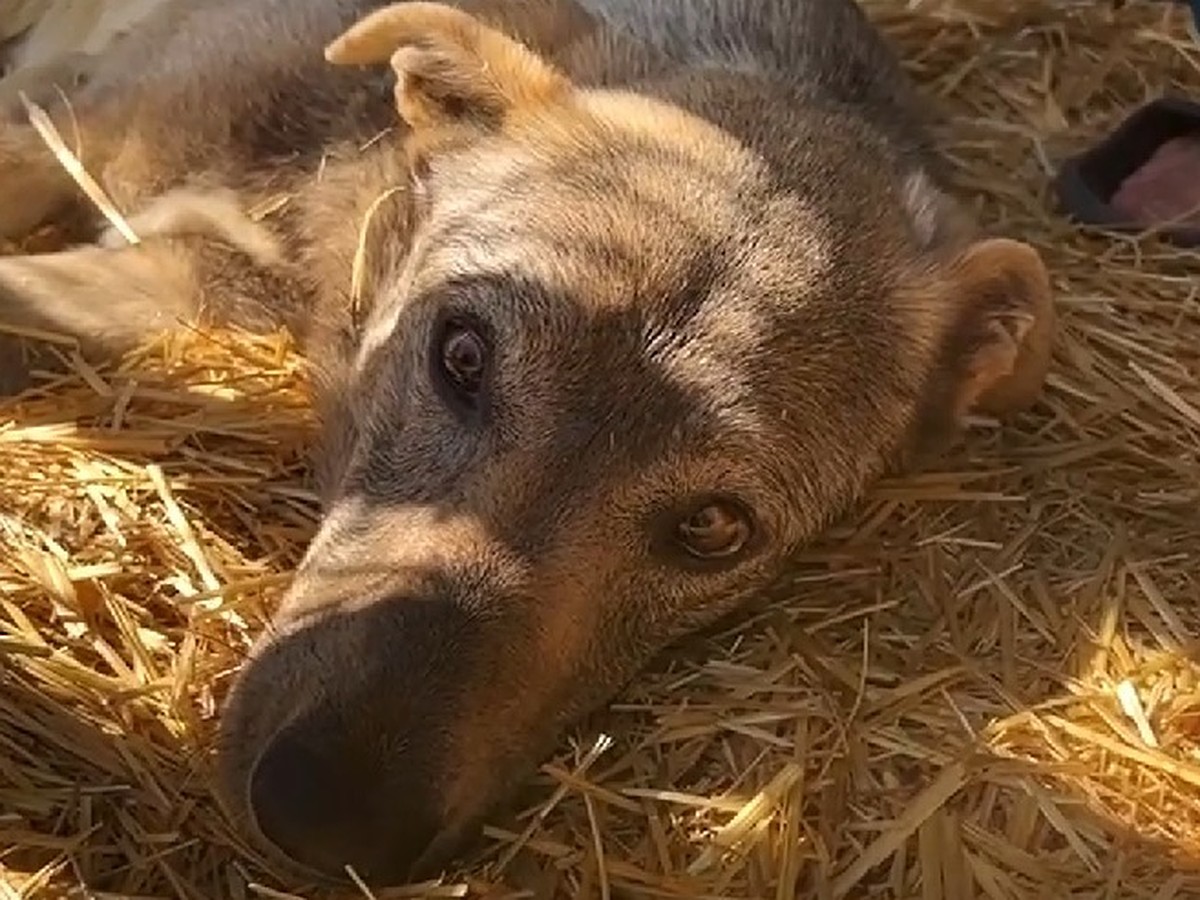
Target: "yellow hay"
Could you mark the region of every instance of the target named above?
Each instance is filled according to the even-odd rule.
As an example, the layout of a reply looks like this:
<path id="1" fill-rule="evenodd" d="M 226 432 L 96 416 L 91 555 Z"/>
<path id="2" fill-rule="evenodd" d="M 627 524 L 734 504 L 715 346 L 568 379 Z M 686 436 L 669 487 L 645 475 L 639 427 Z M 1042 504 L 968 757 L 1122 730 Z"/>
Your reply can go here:
<path id="1" fill-rule="evenodd" d="M 511 814 L 497 813 L 476 856 L 441 881 L 376 896 L 823 898 L 1139 898 L 1169 900 L 1200 897 L 1200 307 L 1200 256 L 1153 240 L 1082 233 L 1048 210 L 1047 183 L 1056 160 L 1098 138 L 1141 102 L 1168 89 L 1200 96 L 1200 55 L 1182 9 L 1143 2 L 1115 12 L 1099 2 L 873 2 L 869 8 L 904 52 L 914 75 L 948 114 L 941 128 L 962 190 L 988 226 L 1036 244 L 1051 265 L 1063 326 L 1047 396 L 1036 412 L 1003 429 L 983 423 L 936 468 L 883 484 L 860 510 L 807 552 L 769 602 L 664 658 L 548 763 Z M 285 336 L 186 334 L 160 340 L 110 370 L 76 369 L 0 410 L 0 896 L 130 897 L 317 897 L 317 890 L 285 880 L 229 830 L 211 796 L 208 762 L 216 708 L 253 635 L 261 628 L 315 525 L 315 503 L 306 486 L 305 451 L 312 432 L 302 368 Z"/>

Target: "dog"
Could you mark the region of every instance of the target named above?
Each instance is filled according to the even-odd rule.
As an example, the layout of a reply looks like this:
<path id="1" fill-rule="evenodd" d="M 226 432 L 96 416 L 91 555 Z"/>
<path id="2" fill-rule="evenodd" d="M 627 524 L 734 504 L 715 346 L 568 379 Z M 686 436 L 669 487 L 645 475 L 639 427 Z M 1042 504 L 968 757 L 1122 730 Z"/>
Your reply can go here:
<path id="1" fill-rule="evenodd" d="M 221 714 L 217 759 L 225 806 L 246 832 L 306 872 L 340 878 L 347 865 L 375 885 L 423 876 L 446 864 L 577 719 L 607 702 L 662 648 L 732 612 L 782 573 L 791 554 L 862 496 L 876 478 L 944 445 L 972 414 L 1007 417 L 1037 401 L 1050 359 L 1055 316 L 1048 274 L 1032 246 L 980 233 L 951 193 L 919 99 L 889 47 L 852 0 L 483 0 L 454 4 L 352 0 L 200 0 L 166 5 L 90 64 L 84 83 L 48 110 L 65 131 L 73 120 L 85 164 L 128 218 L 137 243 L 98 226 L 94 242 L 53 253 L 0 258 L 0 320 L 74 336 L 88 355 L 113 355 L 179 323 L 293 330 L 312 366 L 323 435 L 315 453 L 324 517 L 269 630 L 253 650 Z M 0 236 L 13 239 L 87 205 L 72 179 L 21 114 L 0 129 Z"/>

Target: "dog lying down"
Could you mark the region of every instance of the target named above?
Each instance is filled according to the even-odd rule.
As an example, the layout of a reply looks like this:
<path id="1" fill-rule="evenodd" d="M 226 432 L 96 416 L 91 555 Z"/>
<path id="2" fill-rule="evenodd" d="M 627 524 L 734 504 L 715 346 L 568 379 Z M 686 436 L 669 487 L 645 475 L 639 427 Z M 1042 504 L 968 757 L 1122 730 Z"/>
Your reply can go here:
<path id="1" fill-rule="evenodd" d="M 1016 240 L 979 236 L 949 194 L 910 87 L 892 54 L 851 0 L 489 0 L 458 6 L 354 0 L 192 0 L 157 12 L 95 62 L 69 100 L 88 166 L 142 238 L 134 247 L 108 237 L 58 253 L 0 259 L 0 319 L 77 336 L 88 353 L 103 358 L 183 321 L 294 330 L 316 372 L 324 439 L 316 450 L 325 516 L 269 633 L 247 663 L 221 717 L 218 763 L 227 809 L 248 834 L 307 872 L 340 877 L 348 864 L 375 885 L 426 875 L 444 865 L 577 718 L 607 701 L 662 647 L 728 613 L 780 574 L 789 556 L 884 473 L 942 445 L 971 413 L 1006 416 L 1035 402 L 1048 364 L 1054 319 L 1047 275 L 1036 251 Z M 14 238 L 87 204 L 20 113 L 0 133 L 0 236 Z M 258 222 L 245 211 L 283 194 L 290 201 Z M 67 134 L 68 109 L 49 95 L 50 111 Z"/>

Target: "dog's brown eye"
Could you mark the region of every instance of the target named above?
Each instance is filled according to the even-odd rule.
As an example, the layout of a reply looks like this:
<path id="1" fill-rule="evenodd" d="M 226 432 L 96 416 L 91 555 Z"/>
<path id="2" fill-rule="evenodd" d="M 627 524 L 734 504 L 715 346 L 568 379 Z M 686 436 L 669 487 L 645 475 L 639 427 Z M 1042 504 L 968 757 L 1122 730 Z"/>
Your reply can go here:
<path id="1" fill-rule="evenodd" d="M 461 320 L 450 320 L 442 328 L 436 350 L 440 373 L 447 385 L 462 399 L 471 400 L 481 391 L 487 368 L 487 344 L 480 332 L 469 323 Z"/>
<path id="2" fill-rule="evenodd" d="M 731 503 L 714 501 L 699 508 L 678 523 L 676 530 L 677 539 L 684 549 L 693 556 L 704 559 L 718 559 L 731 557 L 742 551 L 749 542 L 752 530 L 748 515 L 739 507 Z"/>

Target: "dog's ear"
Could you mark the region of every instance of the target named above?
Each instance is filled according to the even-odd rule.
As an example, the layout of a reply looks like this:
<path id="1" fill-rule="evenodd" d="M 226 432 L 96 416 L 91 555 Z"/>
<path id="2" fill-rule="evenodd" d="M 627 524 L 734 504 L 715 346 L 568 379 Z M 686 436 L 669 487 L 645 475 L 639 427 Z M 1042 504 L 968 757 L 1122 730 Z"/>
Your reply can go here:
<path id="1" fill-rule="evenodd" d="M 325 59 L 339 65 L 367 65 L 389 60 L 397 75 L 396 98 L 399 114 L 417 135 L 447 127 L 501 128 L 512 118 L 531 113 L 564 98 L 572 88 L 568 79 L 527 47 L 458 9 L 434 2 L 399 2 L 368 14 L 325 48 Z"/>
<path id="2" fill-rule="evenodd" d="M 1039 398 L 1049 368 L 1055 333 L 1054 305 L 1048 274 L 1037 250 L 1016 240 L 993 238 L 974 242 L 950 265 L 948 286 L 953 313 L 948 349 L 955 383 L 952 390 L 955 418 L 959 420 L 973 412 L 1001 418 L 1028 408 Z"/>

